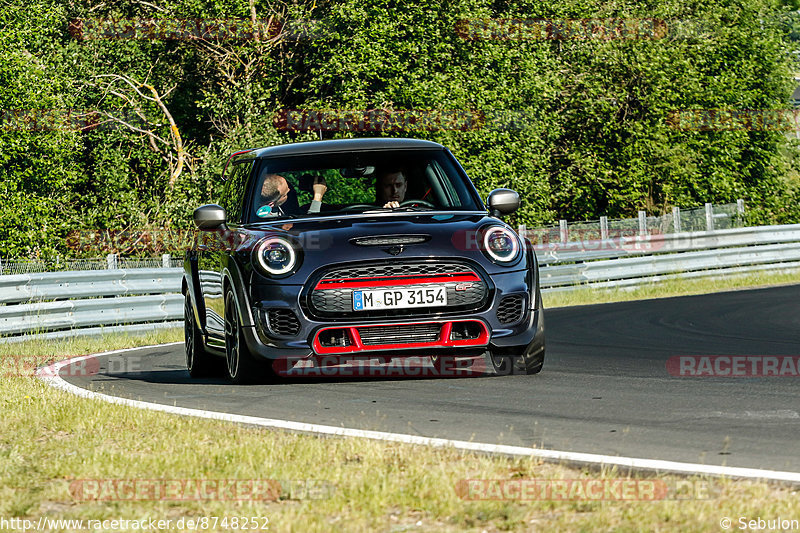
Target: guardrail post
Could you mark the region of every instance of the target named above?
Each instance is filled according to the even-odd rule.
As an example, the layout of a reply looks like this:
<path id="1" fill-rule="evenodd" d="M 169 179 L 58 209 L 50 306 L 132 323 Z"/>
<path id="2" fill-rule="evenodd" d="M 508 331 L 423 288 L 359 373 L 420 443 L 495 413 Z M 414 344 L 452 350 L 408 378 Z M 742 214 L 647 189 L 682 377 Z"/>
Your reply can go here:
<path id="1" fill-rule="evenodd" d="M 601 240 L 609 240 L 608 220 L 608 216 L 600 216 L 600 224 Z"/>
<path id="2" fill-rule="evenodd" d="M 647 236 L 647 216 L 645 211 L 638 211 L 639 233 L 640 236 Z"/>
<path id="3" fill-rule="evenodd" d="M 705 203 L 706 230 L 710 232 L 714 231 L 713 208 L 712 203 Z"/>
<path id="4" fill-rule="evenodd" d="M 565 245 L 568 241 L 568 225 L 566 220 L 563 219 L 559 220 L 560 236 L 560 242 Z"/>
<path id="5" fill-rule="evenodd" d="M 681 233 L 681 217 L 680 208 L 676 206 L 672 206 L 673 223 L 674 233 Z"/>
<path id="6" fill-rule="evenodd" d="M 171 255 L 169 254 L 163 254 L 162 257 L 162 267 L 165 268 L 170 268 L 171 264 Z"/>
<path id="7" fill-rule="evenodd" d="M 107 269 L 118 269 L 118 255 L 114 254 L 108 254 L 106 259 L 107 263 Z"/>
<path id="8" fill-rule="evenodd" d="M 520 238 L 523 239 L 525 238 L 526 227 L 524 224 L 520 224 L 518 227 L 518 228 L 517 232 Z"/>
<path id="9" fill-rule="evenodd" d="M 744 223 L 745 207 L 745 203 L 743 199 L 737 199 L 737 225 L 742 226 Z"/>

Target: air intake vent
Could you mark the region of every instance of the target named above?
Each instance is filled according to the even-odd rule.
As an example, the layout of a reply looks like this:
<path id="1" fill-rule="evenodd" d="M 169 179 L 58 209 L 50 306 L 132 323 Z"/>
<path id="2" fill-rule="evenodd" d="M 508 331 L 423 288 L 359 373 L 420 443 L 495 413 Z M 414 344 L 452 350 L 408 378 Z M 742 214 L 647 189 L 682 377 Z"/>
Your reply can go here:
<path id="1" fill-rule="evenodd" d="M 363 327 L 358 329 L 359 334 L 364 345 L 400 344 L 401 343 L 407 344 L 433 342 L 438 340 L 441 329 L 441 324 L 432 324 L 395 325 Z"/>
<path id="2" fill-rule="evenodd" d="M 416 244 L 426 242 L 431 239 L 431 235 L 385 235 L 381 236 L 375 236 L 355 238 L 350 240 L 351 243 L 361 246 L 380 246 L 393 245 Z"/>
<path id="3" fill-rule="evenodd" d="M 499 322 L 503 324 L 510 324 L 519 321 L 522 317 L 524 306 L 524 298 L 520 295 L 510 295 L 502 298 L 497 310 L 497 317 Z"/>
<path id="4" fill-rule="evenodd" d="M 270 331 L 276 335 L 281 336 L 296 336 L 300 330 L 300 323 L 292 310 L 286 309 L 270 309 L 267 314 L 268 318 L 268 326 Z"/>

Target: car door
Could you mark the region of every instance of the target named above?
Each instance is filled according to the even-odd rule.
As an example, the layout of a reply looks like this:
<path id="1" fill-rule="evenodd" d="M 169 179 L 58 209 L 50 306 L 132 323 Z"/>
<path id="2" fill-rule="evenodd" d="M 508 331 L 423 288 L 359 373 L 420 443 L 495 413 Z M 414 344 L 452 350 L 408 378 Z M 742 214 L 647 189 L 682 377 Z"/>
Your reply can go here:
<path id="1" fill-rule="evenodd" d="M 232 162 L 223 185 L 218 204 L 225 208 L 228 231 L 220 230 L 206 233 L 205 242 L 198 247 L 198 271 L 206 312 L 206 328 L 209 344 L 216 347 L 224 347 L 224 299 L 222 279 L 222 266 L 226 263 L 225 258 L 231 248 L 230 236 L 242 222 L 244 196 L 253 165 L 253 159 Z"/>

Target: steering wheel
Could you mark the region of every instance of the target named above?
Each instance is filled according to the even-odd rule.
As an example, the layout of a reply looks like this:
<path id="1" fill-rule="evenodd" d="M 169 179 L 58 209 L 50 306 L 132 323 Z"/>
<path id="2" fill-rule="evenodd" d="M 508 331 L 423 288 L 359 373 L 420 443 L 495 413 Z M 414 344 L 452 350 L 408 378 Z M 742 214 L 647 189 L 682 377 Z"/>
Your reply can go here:
<path id="1" fill-rule="evenodd" d="M 431 203 L 424 200 L 407 200 L 400 203 L 398 207 L 403 207 L 415 205 L 423 205 L 432 209 L 435 209 L 435 206 Z"/>
<path id="2" fill-rule="evenodd" d="M 375 206 L 374 205 L 366 204 L 355 204 L 357 205 L 352 205 L 344 207 L 340 210 L 345 211 L 347 211 L 364 208 L 375 208 Z"/>

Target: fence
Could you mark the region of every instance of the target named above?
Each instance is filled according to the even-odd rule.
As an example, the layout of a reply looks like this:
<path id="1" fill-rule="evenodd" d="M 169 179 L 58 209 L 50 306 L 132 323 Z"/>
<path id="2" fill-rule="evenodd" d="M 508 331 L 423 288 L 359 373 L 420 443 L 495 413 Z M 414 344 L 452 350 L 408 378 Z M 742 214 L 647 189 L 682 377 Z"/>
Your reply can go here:
<path id="1" fill-rule="evenodd" d="M 178 267 L 182 266 L 183 260 L 174 258 L 169 254 L 163 254 L 161 258 L 147 258 L 143 259 L 133 258 L 121 258 L 115 254 L 110 254 L 104 258 L 82 259 L 62 259 L 58 257 L 54 259 L 24 259 L 6 260 L 0 259 L 0 275 L 7 275 L 42 272 L 100 270 L 123 268 L 121 269 L 144 268 Z"/>
<path id="2" fill-rule="evenodd" d="M 548 242 L 566 242 L 585 239 L 585 235 L 594 235 L 596 239 L 608 239 L 612 236 L 621 234 L 656 235 L 675 233 L 721 230 L 745 226 L 745 202 L 740 199 L 735 203 L 716 205 L 707 202 L 703 208 L 681 210 L 677 207 L 673 207 L 671 212 L 661 216 L 647 216 L 646 211 L 639 211 L 637 218 L 621 219 L 609 219 L 603 215 L 599 220 L 575 222 L 560 220 L 558 225 L 550 226 L 530 230 L 520 225 L 519 232 L 528 234 L 534 244 L 542 243 L 539 236 L 548 236 Z"/>
<path id="3" fill-rule="evenodd" d="M 642 234 L 636 230 L 609 232 L 605 238 L 594 238 L 594 230 L 582 233 L 581 239 L 556 239 L 550 239 L 549 230 L 521 230 L 524 236 L 538 238 L 534 248 L 540 264 L 540 280 L 543 292 L 569 291 L 582 287 L 629 287 L 670 278 L 691 278 L 732 275 L 758 271 L 800 269 L 800 224 L 793 225 L 734 228 L 720 230 L 664 234 L 655 232 Z M 182 269 L 174 266 L 175 259 L 164 257 L 160 268 L 118 268 L 127 262 L 107 257 L 105 270 L 27 273 L 0 276 L 0 336 L 6 336 L 5 340 L 19 340 L 34 334 L 48 338 L 112 331 L 132 331 L 182 325 L 183 299 L 180 293 Z"/>

